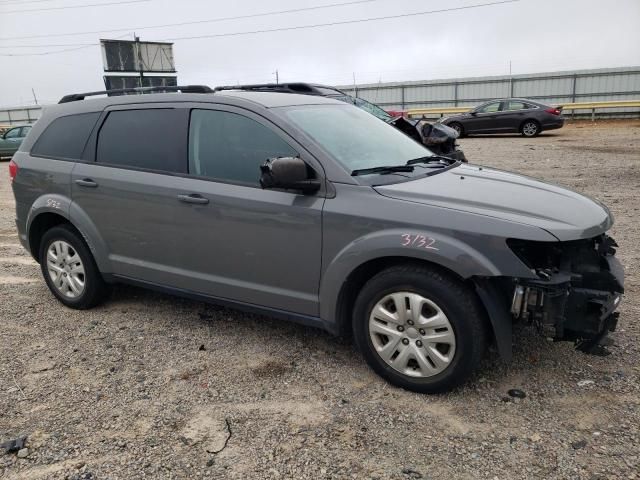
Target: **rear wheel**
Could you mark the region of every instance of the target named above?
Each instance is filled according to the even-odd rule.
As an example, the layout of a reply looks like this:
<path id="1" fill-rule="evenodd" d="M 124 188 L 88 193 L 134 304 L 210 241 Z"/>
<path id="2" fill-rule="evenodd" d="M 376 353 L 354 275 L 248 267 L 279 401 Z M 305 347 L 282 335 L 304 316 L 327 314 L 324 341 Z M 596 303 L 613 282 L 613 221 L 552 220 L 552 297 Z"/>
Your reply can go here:
<path id="1" fill-rule="evenodd" d="M 485 319 L 481 308 L 473 292 L 455 278 L 436 269 L 418 266 L 397 266 L 383 271 L 371 279 L 363 288 L 357 298 L 354 310 L 354 338 L 365 359 L 372 369 L 392 384 L 420 393 L 435 393 L 449 390 L 463 383 L 478 365 L 486 347 Z"/>
<path id="2" fill-rule="evenodd" d="M 69 225 L 64 224 L 52 228 L 45 233 L 41 242 L 39 257 L 41 269 L 47 285 L 51 291 L 62 303 L 71 308 L 78 309 L 88 309 L 103 301 L 107 297 L 108 289 L 85 242 L 74 228 Z"/>
<path id="3" fill-rule="evenodd" d="M 537 136 L 541 132 L 541 128 L 539 123 L 533 120 L 527 120 L 522 124 L 521 128 L 521 132 L 523 136 L 528 137 L 533 137 Z"/>

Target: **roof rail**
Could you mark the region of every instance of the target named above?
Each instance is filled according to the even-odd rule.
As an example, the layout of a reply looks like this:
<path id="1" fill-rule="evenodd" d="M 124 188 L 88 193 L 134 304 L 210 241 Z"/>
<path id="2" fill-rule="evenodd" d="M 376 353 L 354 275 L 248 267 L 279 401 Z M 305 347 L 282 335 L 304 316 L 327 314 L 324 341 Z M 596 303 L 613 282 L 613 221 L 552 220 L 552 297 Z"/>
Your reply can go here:
<path id="1" fill-rule="evenodd" d="M 312 84 L 303 82 L 291 82 L 287 83 L 273 83 L 257 84 L 237 85 L 219 86 L 214 88 L 214 91 L 230 90 L 261 91 L 269 91 L 287 93 L 295 93 L 315 95 L 325 95 L 326 93 L 321 91 L 319 88 L 324 88 L 334 90 L 341 93 L 339 89 L 329 86 Z"/>
<path id="2" fill-rule="evenodd" d="M 83 100 L 87 97 L 101 95 L 121 95 L 131 93 L 169 92 L 196 93 L 214 93 L 214 90 L 205 85 L 188 85 L 186 86 L 163 86 L 141 87 L 88 92 L 84 93 L 70 94 L 63 97 L 58 103 L 60 104 Z"/>

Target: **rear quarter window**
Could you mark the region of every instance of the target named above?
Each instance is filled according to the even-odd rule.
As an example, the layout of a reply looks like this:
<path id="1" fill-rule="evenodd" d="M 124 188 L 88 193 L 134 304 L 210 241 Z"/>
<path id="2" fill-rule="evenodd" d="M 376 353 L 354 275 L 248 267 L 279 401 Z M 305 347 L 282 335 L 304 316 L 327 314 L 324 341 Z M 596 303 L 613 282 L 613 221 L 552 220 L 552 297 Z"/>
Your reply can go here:
<path id="1" fill-rule="evenodd" d="M 91 132 L 100 114 L 98 111 L 94 113 L 88 113 L 64 116 L 53 120 L 44 130 L 35 143 L 31 150 L 31 155 L 55 158 L 77 160 L 82 158 L 82 154 L 86 143 Z"/>

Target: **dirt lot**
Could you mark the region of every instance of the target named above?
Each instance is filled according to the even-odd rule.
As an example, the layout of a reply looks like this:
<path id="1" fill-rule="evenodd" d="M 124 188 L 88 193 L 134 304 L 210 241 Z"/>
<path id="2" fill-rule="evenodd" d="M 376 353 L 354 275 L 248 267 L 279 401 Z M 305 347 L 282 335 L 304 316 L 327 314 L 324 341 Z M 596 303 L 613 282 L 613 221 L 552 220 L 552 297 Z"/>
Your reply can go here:
<path id="1" fill-rule="evenodd" d="M 617 219 L 612 233 L 620 245 L 619 255 L 627 269 L 627 291 L 610 357 L 586 356 L 566 343 L 552 343 L 524 328 L 514 337 L 515 361 L 507 366 L 490 353 L 481 370 L 467 386 L 444 396 L 426 396 L 409 393 L 387 385 L 364 365 L 353 346 L 312 329 L 128 287 L 117 287 L 109 303 L 86 313 L 62 308 L 46 289 L 37 265 L 19 245 L 14 228 L 14 206 L 4 162 L 0 187 L 0 442 L 26 434 L 28 450 L 25 458 L 0 452 L 0 478 L 234 478 L 378 478 L 383 479 L 640 478 L 640 248 L 640 121 L 575 124 L 532 140 L 516 136 L 462 139 L 462 146 L 472 161 L 558 182 L 607 202 Z M 523 400 L 509 400 L 506 392 L 518 387 L 528 394 Z"/>

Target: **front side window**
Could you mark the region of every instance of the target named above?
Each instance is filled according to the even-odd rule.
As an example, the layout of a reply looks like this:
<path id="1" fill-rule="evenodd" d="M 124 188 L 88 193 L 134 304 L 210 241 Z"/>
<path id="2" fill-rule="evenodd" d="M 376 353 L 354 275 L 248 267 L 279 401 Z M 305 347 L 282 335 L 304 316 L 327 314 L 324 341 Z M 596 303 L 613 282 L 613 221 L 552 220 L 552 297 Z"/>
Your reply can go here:
<path id="1" fill-rule="evenodd" d="M 5 135 L 5 138 L 9 139 L 10 138 L 20 138 L 21 127 L 20 127 L 9 130 Z"/>
<path id="2" fill-rule="evenodd" d="M 96 162 L 126 167 L 176 173 L 186 173 L 186 145 L 185 130 L 181 126 L 182 118 L 176 109 L 158 109 L 114 111 L 110 112 L 100 130 L 98 137 L 96 155 Z"/>
<path id="3" fill-rule="evenodd" d="M 476 113 L 494 113 L 498 111 L 500 106 L 500 102 L 494 102 L 479 108 Z"/>
<path id="4" fill-rule="evenodd" d="M 77 160 L 81 159 L 85 145 L 94 126 L 99 117 L 100 113 L 96 112 L 64 116 L 56 119 L 49 125 L 39 137 L 32 149 L 30 154 L 39 156 Z"/>
<path id="5" fill-rule="evenodd" d="M 191 112 L 189 135 L 189 174 L 236 183 L 259 185 L 260 167 L 267 159 L 277 157 L 291 157 L 299 155 L 296 151 L 273 131 L 256 121 L 242 115 L 225 111 L 197 110 Z"/>
<path id="6" fill-rule="evenodd" d="M 429 150 L 397 129 L 365 111 L 351 105 L 306 105 L 304 106 L 286 107 L 281 110 L 286 118 L 310 137 L 324 150 L 350 171 L 386 166 L 405 165 L 408 160 L 434 155 Z"/>

